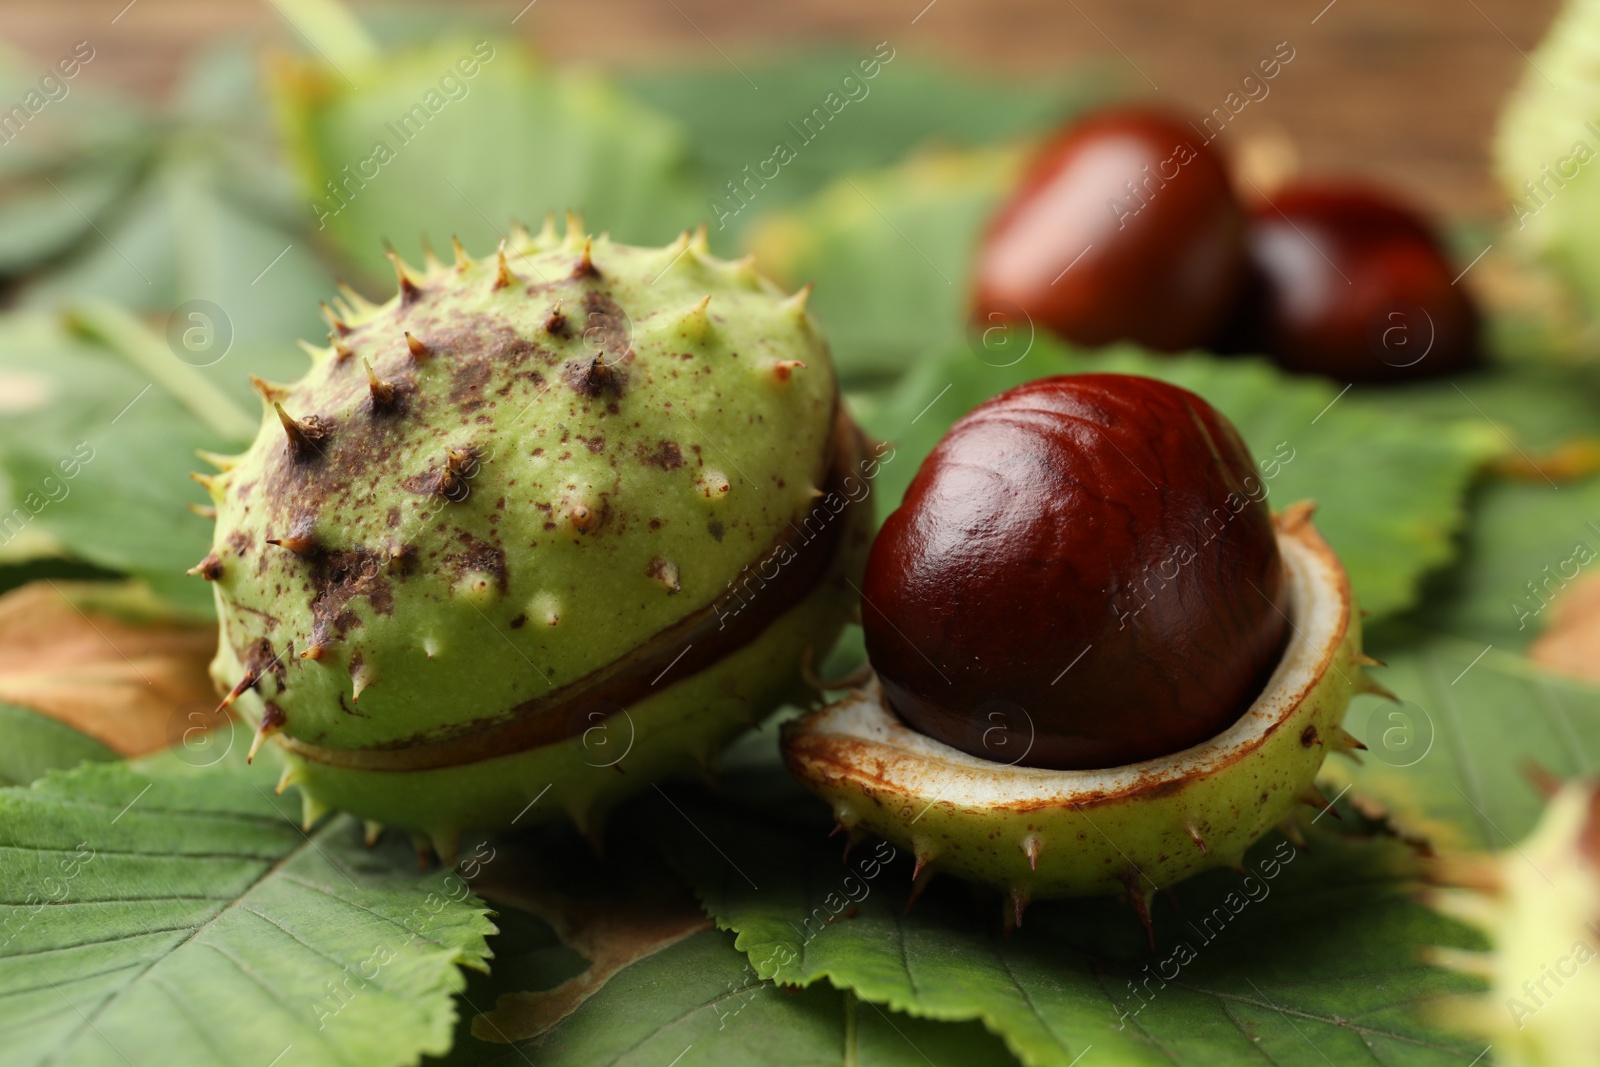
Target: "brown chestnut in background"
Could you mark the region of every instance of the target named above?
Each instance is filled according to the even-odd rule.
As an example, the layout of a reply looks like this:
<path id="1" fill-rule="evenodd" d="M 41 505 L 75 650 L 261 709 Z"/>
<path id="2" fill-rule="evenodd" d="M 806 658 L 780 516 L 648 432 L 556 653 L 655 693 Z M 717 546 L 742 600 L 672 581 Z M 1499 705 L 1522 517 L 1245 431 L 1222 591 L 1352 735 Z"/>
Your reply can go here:
<path id="1" fill-rule="evenodd" d="M 1431 227 L 1419 215 L 1387 193 L 1363 184 L 1322 182 L 1287 187 L 1253 210 L 1248 236 L 1251 282 L 1228 338 L 1218 346 L 1228 350 L 1264 352 L 1287 369 L 1324 375 L 1345 382 L 1400 381 L 1466 370 L 1480 362 L 1479 317 L 1468 292 L 1451 282 L 1457 277 Z"/>
<path id="2" fill-rule="evenodd" d="M 991 399 L 958 420 L 920 467 L 899 508 L 887 519 L 871 550 L 863 590 L 863 622 L 868 653 L 894 711 L 917 731 L 974 755 L 1000 762 L 1055 768 L 1107 768 L 1175 752 L 1215 736 L 1244 713 L 1280 659 L 1287 637 L 1284 570 L 1266 503 L 1267 487 L 1242 440 L 1227 419 L 1193 393 L 1153 379 L 1115 374 L 1086 374 L 1034 380 Z"/>
<path id="3" fill-rule="evenodd" d="M 1157 110 L 1116 107 L 1093 113 L 1072 124 L 1038 154 L 982 239 L 975 270 L 974 321 L 985 326 L 992 314 L 1011 316 L 1018 311 L 1069 341 L 1090 346 L 1128 339 L 1158 350 L 1174 351 L 1201 345 L 1215 333 L 1236 301 L 1244 265 L 1244 216 L 1221 160 L 1186 122 Z"/>

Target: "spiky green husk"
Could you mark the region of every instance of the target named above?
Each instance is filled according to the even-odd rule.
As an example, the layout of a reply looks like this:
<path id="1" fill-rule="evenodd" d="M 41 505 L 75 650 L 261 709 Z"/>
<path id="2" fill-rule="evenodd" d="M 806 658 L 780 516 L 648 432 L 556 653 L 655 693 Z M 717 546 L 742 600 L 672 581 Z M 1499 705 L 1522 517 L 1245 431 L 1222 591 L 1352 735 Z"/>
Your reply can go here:
<path id="1" fill-rule="evenodd" d="M 568 818 L 598 846 L 609 810 L 624 798 L 664 776 L 713 773 L 716 755 L 732 738 L 755 722 L 755 709 L 770 708 L 799 693 L 790 681 L 796 663 L 817 635 L 838 630 L 838 590 L 822 589 L 712 671 L 704 671 L 629 707 L 627 714 L 596 721 L 570 739 L 511 755 L 456 767 L 399 774 L 334 767 L 301 759 L 290 750 L 283 751 L 288 777 L 305 794 L 307 822 L 329 809 L 347 810 L 390 825 L 412 828 L 444 857 L 453 856 L 455 835 L 463 827 L 523 826 Z"/>
<path id="2" fill-rule="evenodd" d="M 849 577 L 864 550 L 866 508 L 821 509 L 819 501 L 859 459 L 860 437 L 841 412 L 828 349 L 805 310 L 805 292 L 787 297 L 745 262 L 714 260 L 700 235 L 654 250 L 589 238 L 571 218 L 565 235 L 516 231 L 495 256 L 414 270 L 396 260 L 401 291 L 380 307 L 352 293 L 330 313 L 330 348 L 312 349 L 313 369 L 294 385 L 259 384 L 266 418 L 254 444 L 239 457 L 210 457 L 222 473 L 203 478 L 217 507 L 214 550 L 194 571 L 214 583 L 222 636 L 212 673 L 220 689 L 282 749 L 313 813 L 331 806 L 447 841 L 458 831 L 567 812 L 590 824 L 611 802 L 685 762 L 699 762 L 791 688 L 803 650 L 830 645 L 847 615 Z"/>
<path id="3" fill-rule="evenodd" d="M 1302 803 L 1325 804 L 1312 782 L 1328 751 L 1360 747 L 1339 725 L 1353 692 L 1369 686 L 1360 670 L 1359 623 L 1343 568 L 1309 522 L 1308 509 L 1296 507 L 1279 520 L 1279 540 L 1288 569 L 1295 625 L 1290 644 L 1264 692 L 1233 727 L 1211 741 L 1173 755 L 1109 770 L 1067 771 L 1003 765 L 958 751 L 908 729 L 886 708 L 877 683 L 786 726 L 783 751 L 792 773 L 832 806 L 839 824 L 853 832 L 874 833 L 914 852 L 920 877 L 943 870 L 1008 890 L 1018 919 L 1027 901 L 1043 897 L 1131 893 L 1143 913 L 1150 893 L 1210 867 L 1239 865 L 1247 847 Z"/>
<path id="4" fill-rule="evenodd" d="M 1600 43 L 1600 4 L 1594 0 L 1568 0 L 1528 62 L 1521 82 L 1507 98 L 1494 137 L 1494 171 L 1508 199 L 1509 240 L 1552 270 L 1582 314 L 1590 346 L 1600 337 L 1600 222 Z"/>
<path id="5" fill-rule="evenodd" d="M 1429 950 L 1431 961 L 1485 979 L 1491 988 L 1485 995 L 1458 998 L 1432 1005 L 1431 1014 L 1441 1022 L 1491 1041 L 1496 1063 L 1509 1067 L 1597 1067 L 1600 1063 L 1600 781 L 1569 782 L 1553 795 L 1539 824 L 1525 841 L 1507 852 L 1441 858 L 1430 871 L 1435 881 L 1454 887 L 1431 895 L 1438 909 L 1479 929 L 1493 944 L 1487 953 L 1438 948 Z"/>

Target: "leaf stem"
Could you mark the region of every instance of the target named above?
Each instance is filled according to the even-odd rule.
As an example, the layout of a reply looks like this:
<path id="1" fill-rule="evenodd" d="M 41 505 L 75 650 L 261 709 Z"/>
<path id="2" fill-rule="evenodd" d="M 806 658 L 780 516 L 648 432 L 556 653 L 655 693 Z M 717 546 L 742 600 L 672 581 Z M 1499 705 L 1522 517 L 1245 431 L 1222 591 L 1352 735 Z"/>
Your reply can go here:
<path id="1" fill-rule="evenodd" d="M 328 64 L 338 70 L 348 67 L 359 68 L 369 64 L 377 58 L 378 47 L 359 21 L 339 0 L 268 0 L 271 4 Z"/>
<path id="2" fill-rule="evenodd" d="M 259 424 L 194 367 L 176 358 L 163 342 L 139 319 L 117 305 L 97 299 L 86 299 L 74 304 L 68 315 L 69 325 L 122 357 L 150 378 L 211 430 L 233 441 L 249 441 Z"/>

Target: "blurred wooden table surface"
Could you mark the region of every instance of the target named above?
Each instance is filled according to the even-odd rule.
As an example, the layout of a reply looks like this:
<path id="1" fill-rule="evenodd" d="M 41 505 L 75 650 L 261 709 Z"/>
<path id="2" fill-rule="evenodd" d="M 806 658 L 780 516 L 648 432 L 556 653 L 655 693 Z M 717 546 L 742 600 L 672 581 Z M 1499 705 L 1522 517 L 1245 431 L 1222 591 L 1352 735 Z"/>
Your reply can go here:
<path id="1" fill-rule="evenodd" d="M 887 38 L 901 54 L 1010 72 L 1047 72 L 1087 61 L 1124 74 L 1130 87 L 1144 87 L 1164 102 L 1203 112 L 1218 106 L 1256 64 L 1286 40 L 1296 57 L 1270 85 L 1270 95 L 1244 109 L 1233 126 L 1243 138 L 1286 135 L 1305 168 L 1367 175 L 1397 184 L 1432 210 L 1499 221 L 1508 207 L 1488 176 L 1488 145 L 1503 94 L 1529 69 L 1526 58 L 1555 14 L 1556 0 L 1252 0 L 1205 4 L 1166 0 L 802 0 L 765 4 L 743 0 L 577 0 L 452 0 L 447 8 L 525 36 L 550 55 L 614 64 L 671 61 L 719 62 L 816 43 L 870 44 Z M 87 38 L 98 51 L 84 81 L 160 99 L 186 55 L 215 34 L 244 32 L 281 40 L 292 31 L 265 0 L 56 0 L 0 0 L 0 37 L 47 63 Z"/>

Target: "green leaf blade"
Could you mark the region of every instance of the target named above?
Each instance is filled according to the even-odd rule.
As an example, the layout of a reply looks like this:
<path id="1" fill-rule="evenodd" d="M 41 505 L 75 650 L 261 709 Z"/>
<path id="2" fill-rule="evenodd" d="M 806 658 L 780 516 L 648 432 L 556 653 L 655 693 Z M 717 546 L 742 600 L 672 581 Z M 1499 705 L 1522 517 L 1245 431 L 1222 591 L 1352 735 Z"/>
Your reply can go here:
<path id="1" fill-rule="evenodd" d="M 211 591 L 183 573 L 207 551 L 211 532 L 206 521 L 188 511 L 187 505 L 205 497 L 186 475 L 197 466 L 196 449 L 224 450 L 229 442 L 206 430 L 178 401 L 115 355 L 67 332 L 53 318 L 22 313 L 0 318 L 0 377 L 23 385 L 23 401 L 0 421 L 0 467 L 12 493 L 7 510 L 0 510 L 0 548 L 43 530 L 71 555 L 111 570 L 144 578 L 164 597 L 199 614 L 210 612 Z"/>
<path id="2" fill-rule="evenodd" d="M 513 39 L 456 37 L 423 47 L 393 49 L 372 65 L 350 72 L 362 88 L 354 90 L 340 75 L 313 64 L 277 85 L 279 116 L 300 176 L 310 225 L 348 260 L 377 277 L 393 275 L 383 260 L 383 241 L 392 240 L 403 256 L 416 261 L 425 236 L 441 246 L 454 233 L 480 256 L 508 233 L 513 218 L 538 223 L 547 212 L 582 211 L 593 228 L 629 242 L 663 242 L 704 214 L 689 180 L 689 158 L 678 125 L 590 74 L 546 69 Z M 401 120 L 432 95 L 423 123 L 406 126 Z M 453 78 L 459 95 L 447 98 L 440 90 L 440 78 Z M 497 145 L 492 163 L 481 156 L 485 143 Z"/>
<path id="3" fill-rule="evenodd" d="M 1420 1003 L 1475 988 L 1469 979 L 1425 966 L 1417 952 L 1425 944 L 1479 944 L 1472 934 L 1406 898 L 1409 854 L 1379 837 L 1344 841 L 1330 833 L 1318 833 L 1307 851 L 1273 837 L 1247 856 L 1248 878 L 1216 871 L 1174 887 L 1174 906 L 1156 903 L 1157 949 L 1148 951 L 1134 913 L 1118 901 L 1095 899 L 1036 902 L 1008 939 L 993 915 L 974 914 L 966 887 L 936 884 L 907 912 L 909 857 L 895 856 L 874 875 L 860 851 L 843 867 L 816 829 L 783 828 L 687 801 L 684 811 L 728 856 L 709 848 L 686 821 L 659 823 L 656 838 L 720 925 L 738 932 L 737 944 L 758 971 L 790 984 L 826 981 L 890 1008 L 935 1020 L 982 1020 L 1025 1064 L 1067 1067 L 1089 1047 L 1102 1062 L 1124 1064 L 1371 1063 L 1373 1045 L 1382 1041 L 1393 1050 L 1387 1064 L 1433 1066 L 1461 1057 L 1467 1048 L 1417 1016 Z M 850 905 L 834 900 L 854 882 Z M 732 862 L 761 888 L 756 889 L 729 868 Z"/>
<path id="4" fill-rule="evenodd" d="M 1347 717 L 1346 726 L 1372 750 L 1356 768 L 1337 765 L 1339 779 L 1353 782 L 1356 792 L 1383 804 L 1406 829 L 1427 836 L 1439 849 L 1509 849 L 1534 827 L 1544 803 L 1527 775 L 1532 766 L 1562 777 L 1593 774 L 1600 765 L 1600 689 L 1549 672 L 1521 657 L 1482 643 L 1399 623 L 1376 632 L 1371 646 L 1388 666 L 1373 675 L 1404 701 L 1398 705 L 1369 698 L 1358 698 Z"/>
<path id="5" fill-rule="evenodd" d="M 267 771 L 237 767 L 237 759 L 202 773 L 175 768 L 170 757 L 143 773 L 123 764 L 96 765 L 48 777 L 33 788 L 0 791 L 1 927 L 12 937 L 0 950 L 0 1026 L 27 1036 L 0 1052 L 0 1062 L 28 1063 L 47 1053 L 57 1063 L 186 1062 L 257 1065 L 291 1044 L 305 1063 L 404 1063 L 447 1048 L 455 1017 L 450 997 L 465 985 L 459 965 L 482 966 L 493 927 L 469 894 L 446 889 L 447 877 L 398 874 L 396 849 L 371 854 L 361 847 L 355 821 L 341 816 L 308 835 L 291 822 L 267 788 Z"/>
<path id="6" fill-rule="evenodd" d="M 117 759 L 116 753 L 100 742 L 55 719 L 32 710 L 0 702 L 0 768 L 0 786 L 27 785 L 51 770 L 67 769 L 86 761 L 108 762 Z"/>

